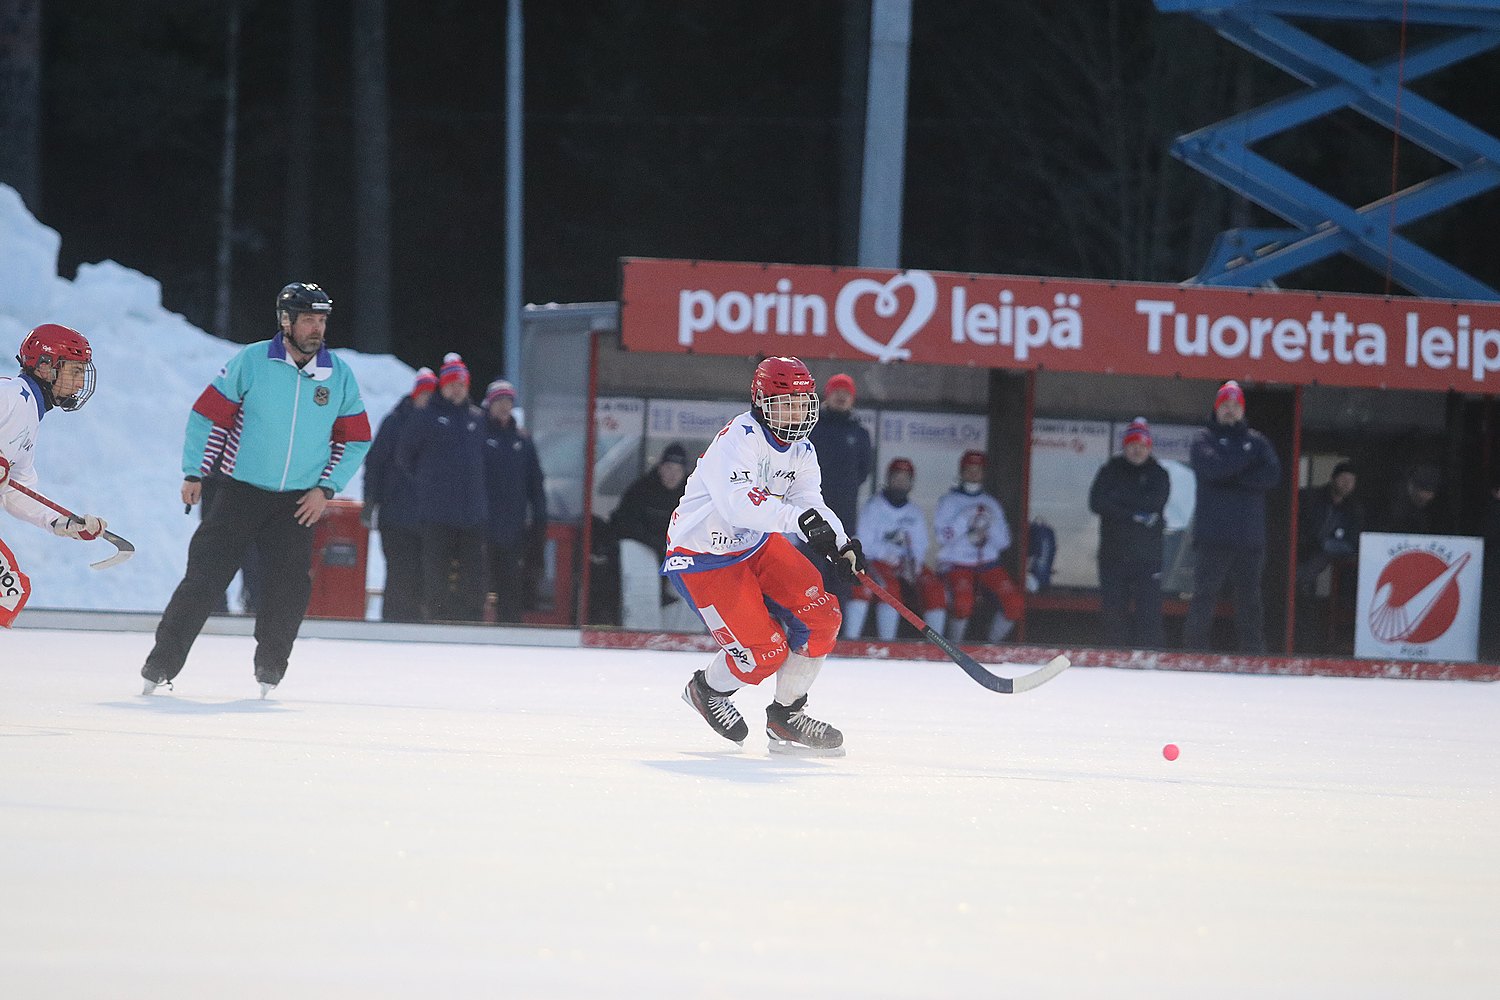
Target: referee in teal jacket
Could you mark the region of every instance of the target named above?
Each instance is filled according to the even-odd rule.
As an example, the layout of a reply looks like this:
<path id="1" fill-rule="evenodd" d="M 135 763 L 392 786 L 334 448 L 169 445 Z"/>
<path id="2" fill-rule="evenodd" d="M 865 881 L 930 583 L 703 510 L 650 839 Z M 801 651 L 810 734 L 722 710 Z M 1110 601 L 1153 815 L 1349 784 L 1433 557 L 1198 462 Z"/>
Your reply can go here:
<path id="1" fill-rule="evenodd" d="M 176 678 L 216 601 L 236 572 L 252 539 L 258 543 L 262 583 L 256 620 L 254 670 L 263 698 L 281 682 L 310 597 L 313 529 L 328 503 L 352 478 L 369 448 L 372 433 L 356 381 L 349 367 L 326 348 L 325 336 L 333 301 L 317 284 L 293 282 L 282 289 L 275 304 L 280 330 L 273 338 L 246 346 L 223 368 L 195 404 L 189 416 L 183 458 L 182 502 L 190 506 L 202 499 L 202 477 L 218 466 L 224 481 L 190 543 L 187 568 L 158 625 L 155 645 L 141 670 L 147 695 Z"/>

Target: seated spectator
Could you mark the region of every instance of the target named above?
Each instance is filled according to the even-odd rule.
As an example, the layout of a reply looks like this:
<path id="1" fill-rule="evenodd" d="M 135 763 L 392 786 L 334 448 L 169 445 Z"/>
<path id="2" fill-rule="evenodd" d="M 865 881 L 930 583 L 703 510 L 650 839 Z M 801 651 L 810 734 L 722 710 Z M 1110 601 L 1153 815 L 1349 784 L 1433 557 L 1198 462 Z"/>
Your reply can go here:
<path id="1" fill-rule="evenodd" d="M 989 641 L 1002 641 L 1024 613 L 1024 595 L 998 560 L 1010 546 L 1011 534 L 1000 502 L 984 490 L 986 455 L 978 450 L 965 451 L 960 461 L 960 484 L 940 499 L 934 519 L 938 546 L 938 572 L 949 591 L 951 603 L 945 633 L 952 642 L 962 640 L 974 607 L 979 586 L 994 596 L 999 608 L 989 633 Z"/>
<path id="2" fill-rule="evenodd" d="M 1352 463 L 1345 461 L 1336 465 L 1327 483 L 1322 486 L 1304 488 L 1299 495 L 1296 583 L 1297 598 L 1296 617 L 1299 649 L 1310 652 L 1329 652 L 1331 601 L 1336 590 L 1339 617 L 1352 622 L 1357 587 L 1353 572 L 1357 564 L 1359 537 L 1364 528 L 1365 511 L 1356 495 L 1357 477 Z M 1330 571 L 1339 577 L 1336 588 L 1331 576 L 1326 586 L 1320 586 L 1320 578 Z"/>
<path id="3" fill-rule="evenodd" d="M 1364 509 L 1359 499 L 1353 495 L 1357 485 L 1357 476 L 1352 463 L 1345 461 L 1336 465 L 1327 483 L 1320 487 L 1304 489 L 1300 494 L 1296 580 L 1299 591 L 1310 594 L 1316 588 L 1317 578 L 1334 564 L 1353 565 L 1358 553 L 1358 538 L 1364 527 Z"/>
<path id="4" fill-rule="evenodd" d="M 1423 463 L 1415 466 L 1408 473 L 1392 498 L 1381 524 L 1381 530 L 1388 533 L 1409 534 L 1443 534 L 1434 500 L 1442 484 L 1441 473 L 1434 465 Z"/>
<path id="5" fill-rule="evenodd" d="M 925 512 L 908 498 L 914 483 L 914 466 L 908 458 L 895 458 L 888 466 L 885 489 L 865 502 L 860 515 L 869 574 L 886 590 L 917 607 L 928 624 L 941 634 L 946 618 L 946 599 L 941 581 L 925 564 L 928 545 L 928 524 Z M 845 608 L 842 638 L 860 638 L 873 597 L 867 587 L 857 583 Z M 876 607 L 876 635 L 887 641 L 897 638 L 898 611 L 881 601 Z"/>
<path id="6" fill-rule="evenodd" d="M 638 629 L 662 629 L 665 625 L 663 613 L 665 608 L 682 605 L 680 598 L 660 572 L 666 551 L 666 533 L 672 515 L 684 495 L 687 456 L 682 444 L 672 443 L 665 448 L 659 461 L 627 489 L 610 520 L 610 528 L 620 543 L 621 601 L 621 620 L 624 627 Z M 681 622 L 691 627 L 694 616 Z"/>

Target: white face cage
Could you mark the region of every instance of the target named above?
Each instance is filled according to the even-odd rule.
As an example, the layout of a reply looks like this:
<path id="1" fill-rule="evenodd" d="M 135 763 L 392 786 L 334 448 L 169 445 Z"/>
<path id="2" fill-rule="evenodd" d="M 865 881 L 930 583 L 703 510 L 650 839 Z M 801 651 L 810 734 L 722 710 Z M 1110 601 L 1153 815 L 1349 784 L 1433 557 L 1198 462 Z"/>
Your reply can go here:
<path id="1" fill-rule="evenodd" d="M 806 439 L 819 419 L 819 401 L 816 393 L 789 393 L 770 396 L 757 392 L 752 401 L 758 407 L 765 423 L 782 442 L 791 443 Z"/>

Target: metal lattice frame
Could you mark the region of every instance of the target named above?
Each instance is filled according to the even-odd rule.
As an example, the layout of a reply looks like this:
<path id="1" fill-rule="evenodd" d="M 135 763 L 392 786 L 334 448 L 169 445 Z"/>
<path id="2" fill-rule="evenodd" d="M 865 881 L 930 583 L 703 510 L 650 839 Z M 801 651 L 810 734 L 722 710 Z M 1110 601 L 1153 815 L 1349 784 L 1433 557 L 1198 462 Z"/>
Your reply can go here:
<path id="1" fill-rule="evenodd" d="M 1500 140 L 1411 91 L 1404 84 L 1500 46 L 1500 0 L 1225 0 L 1154 0 L 1158 11 L 1192 14 L 1241 47 L 1308 84 L 1308 89 L 1183 136 L 1173 145 L 1172 155 L 1291 223 L 1291 227 L 1239 229 L 1221 233 L 1194 284 L 1256 287 L 1338 253 L 1347 253 L 1419 296 L 1500 300 L 1499 292 L 1400 235 L 1400 228 L 1500 185 Z M 1454 169 L 1361 207 L 1350 206 L 1252 151 L 1253 144 L 1348 107 L 1438 156 Z M 1383 20 L 1452 27 L 1456 33 L 1423 48 L 1367 66 L 1289 23 L 1290 18 Z"/>

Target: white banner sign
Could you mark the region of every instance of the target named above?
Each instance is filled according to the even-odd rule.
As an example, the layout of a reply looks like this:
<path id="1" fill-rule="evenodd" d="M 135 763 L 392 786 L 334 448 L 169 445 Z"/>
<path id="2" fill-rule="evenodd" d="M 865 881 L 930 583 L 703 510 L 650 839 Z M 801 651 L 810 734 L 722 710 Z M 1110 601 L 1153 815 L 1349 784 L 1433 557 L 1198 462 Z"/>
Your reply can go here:
<path id="1" fill-rule="evenodd" d="M 1355 651 L 1360 658 L 1459 661 L 1475 661 L 1477 654 L 1484 540 L 1476 537 L 1367 533 L 1360 536 L 1359 571 Z"/>

